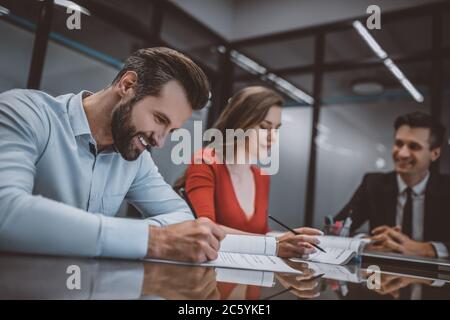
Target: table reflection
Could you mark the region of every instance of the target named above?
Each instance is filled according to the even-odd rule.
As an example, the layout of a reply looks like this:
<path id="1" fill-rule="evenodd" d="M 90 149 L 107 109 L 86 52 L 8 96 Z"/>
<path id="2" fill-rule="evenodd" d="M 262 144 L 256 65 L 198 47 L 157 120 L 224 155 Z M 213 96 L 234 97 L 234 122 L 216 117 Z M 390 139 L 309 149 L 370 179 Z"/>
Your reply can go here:
<path id="1" fill-rule="evenodd" d="M 231 299 L 235 300 L 282 299 L 450 299 L 449 274 L 437 275 L 432 273 L 418 274 L 405 269 L 391 270 L 386 266 L 380 266 L 380 286 L 372 290 L 368 288 L 367 281 L 371 274 L 367 269 L 367 265 L 354 263 L 346 266 L 337 266 L 308 262 L 294 262 L 286 261 L 292 268 L 302 271 L 302 274 L 285 274 L 269 272 L 178 265 L 139 261 L 71 258 L 27 255 L 0 254 L 0 299 L 169 299 L 192 300 Z M 79 289 L 70 289 L 68 283 L 72 274 L 67 272 L 69 266 L 78 266 L 80 273 Z"/>

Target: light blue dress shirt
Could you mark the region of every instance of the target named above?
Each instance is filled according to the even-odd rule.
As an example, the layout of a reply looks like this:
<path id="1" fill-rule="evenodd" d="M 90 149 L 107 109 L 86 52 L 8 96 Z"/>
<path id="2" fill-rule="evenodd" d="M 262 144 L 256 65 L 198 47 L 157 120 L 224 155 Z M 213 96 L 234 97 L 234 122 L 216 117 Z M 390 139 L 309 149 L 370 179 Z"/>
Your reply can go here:
<path id="1" fill-rule="evenodd" d="M 0 250 L 45 254 L 113 257 L 118 258 L 139 259 L 146 255 L 150 225 L 161 226 L 193 219 L 190 209 L 163 179 L 148 152 L 144 152 L 136 161 L 126 161 L 111 148 L 95 155 L 90 152 L 90 143 L 96 147 L 82 104 L 83 92 L 53 97 L 40 91 L 15 89 L 0 94 Z M 124 199 L 136 207 L 146 219 L 130 219 L 114 217 Z"/>

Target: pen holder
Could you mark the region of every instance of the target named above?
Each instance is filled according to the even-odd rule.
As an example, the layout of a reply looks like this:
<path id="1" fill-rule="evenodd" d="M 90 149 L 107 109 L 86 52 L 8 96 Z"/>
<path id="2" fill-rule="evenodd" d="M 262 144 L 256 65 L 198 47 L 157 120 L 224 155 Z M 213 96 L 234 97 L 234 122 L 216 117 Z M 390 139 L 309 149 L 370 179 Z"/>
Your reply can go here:
<path id="1" fill-rule="evenodd" d="M 348 237 L 349 235 L 350 229 L 351 228 L 347 227 L 332 225 L 326 225 L 322 230 L 326 236 L 327 235 L 337 236 Z"/>

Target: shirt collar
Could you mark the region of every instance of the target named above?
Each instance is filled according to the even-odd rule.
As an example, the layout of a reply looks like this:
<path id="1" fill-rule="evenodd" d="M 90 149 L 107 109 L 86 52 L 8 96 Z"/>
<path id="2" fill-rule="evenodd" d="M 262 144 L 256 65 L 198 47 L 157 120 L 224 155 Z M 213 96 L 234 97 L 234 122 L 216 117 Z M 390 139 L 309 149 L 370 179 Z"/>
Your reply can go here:
<path id="1" fill-rule="evenodd" d="M 429 171 L 426 176 L 417 184 L 413 187 L 412 188 L 413 193 L 416 195 L 421 195 L 425 194 L 427 182 L 428 182 L 430 175 Z M 397 179 L 399 194 L 403 194 L 408 187 L 398 173 L 397 175 Z"/>
<path id="2" fill-rule="evenodd" d="M 92 92 L 86 91 L 82 91 L 74 96 L 70 99 L 68 106 L 68 110 L 69 120 L 73 131 L 75 136 L 86 135 L 92 135 L 88 121 L 82 103 L 82 99 L 92 94 Z"/>

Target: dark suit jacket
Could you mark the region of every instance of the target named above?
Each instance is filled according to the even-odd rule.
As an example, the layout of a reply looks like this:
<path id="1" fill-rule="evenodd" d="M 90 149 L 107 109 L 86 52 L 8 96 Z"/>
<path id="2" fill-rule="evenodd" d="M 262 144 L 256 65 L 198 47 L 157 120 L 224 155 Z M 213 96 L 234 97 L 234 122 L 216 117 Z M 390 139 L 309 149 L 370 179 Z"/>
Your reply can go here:
<path id="1" fill-rule="evenodd" d="M 336 215 L 336 220 L 342 220 L 348 216 L 351 209 L 353 223 L 351 227 L 351 233 L 355 232 L 364 222 L 369 221 L 370 230 L 382 225 L 395 226 L 398 189 L 397 181 L 395 172 L 388 173 L 370 173 L 365 175 L 362 182 L 348 204 Z M 424 241 L 431 241 L 444 242 L 450 253 L 450 176 L 446 175 L 440 175 L 432 173 L 427 184 L 425 198 L 424 229 Z"/>

